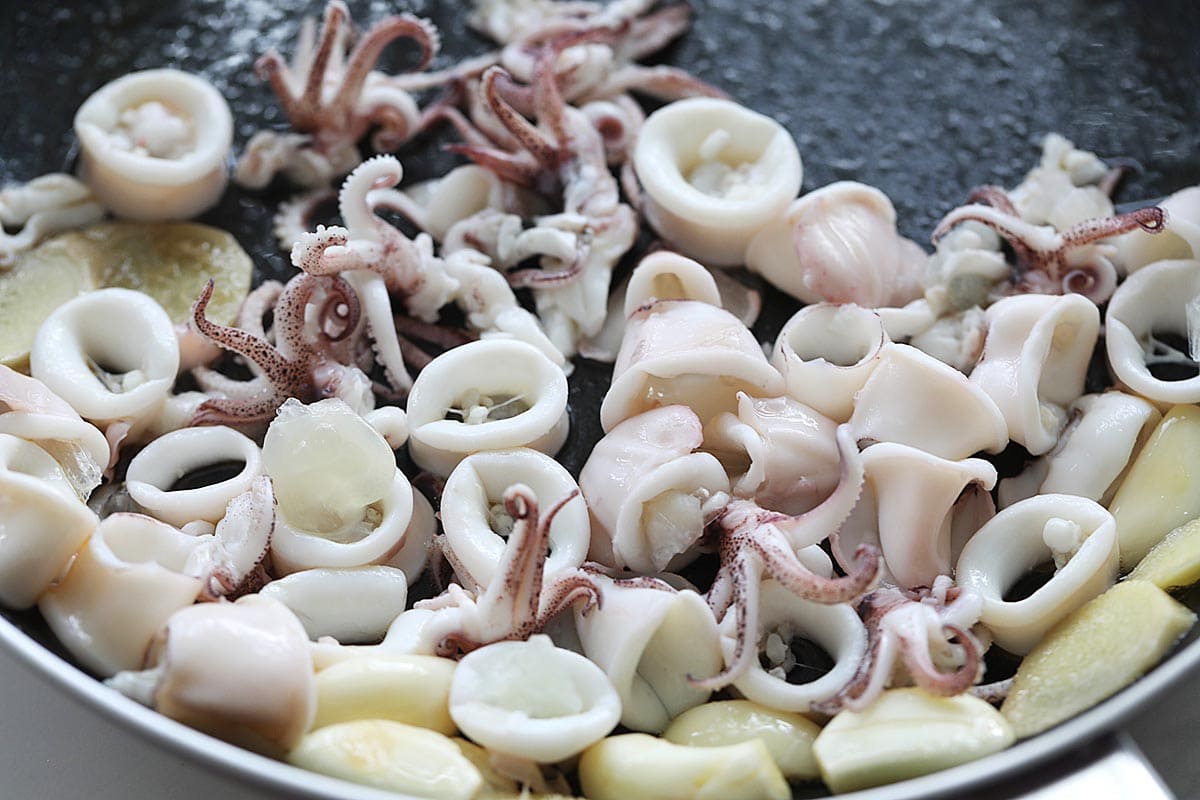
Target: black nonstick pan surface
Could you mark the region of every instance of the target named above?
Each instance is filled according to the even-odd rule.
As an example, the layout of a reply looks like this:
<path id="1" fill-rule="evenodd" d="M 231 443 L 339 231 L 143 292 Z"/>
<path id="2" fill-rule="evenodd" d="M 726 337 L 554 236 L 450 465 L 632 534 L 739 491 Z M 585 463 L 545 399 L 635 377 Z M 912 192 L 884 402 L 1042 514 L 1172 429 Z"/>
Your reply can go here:
<path id="1" fill-rule="evenodd" d="M 1156 198 L 1200 181 L 1200 6 L 1187 0 L 1151 3 L 934 0 L 697 0 L 693 29 L 660 55 L 662 61 L 686 68 L 790 128 L 804 160 L 804 192 L 842 178 L 870 183 L 892 197 L 902 233 L 925 244 L 937 220 L 979 184 L 1015 185 L 1039 157 L 1041 137 L 1055 131 L 1105 158 L 1133 166 L 1117 200 L 1127 203 Z M 285 126 L 270 91 L 253 75 L 253 61 L 270 46 L 288 55 L 302 15 L 320 13 L 323 2 L 251 0 L 142 0 L 61 3 L 0 0 L 0 185 L 73 168 L 76 151 L 71 121 L 78 104 L 104 83 L 134 70 L 171 65 L 203 74 L 223 92 L 235 114 L 235 149 L 261 126 Z M 1195 643 L 1181 647 L 1163 667 L 1068 736 L 1038 737 L 1004 755 L 1003 772 L 1019 771 L 1117 724 L 1200 659 Z M 270 216 L 288 189 L 278 185 L 262 193 L 230 188 L 219 206 L 201 220 L 232 231 L 255 259 L 258 278 L 286 277 L 292 270 L 270 234 Z M 465 26 L 466 3 L 443 1 L 352 2 L 352 18 L 362 26 L 400 9 L 431 18 L 443 34 L 438 67 L 491 46 Z M 576 473 L 599 434 L 598 408 L 609 369 L 583 361 L 572 380 L 572 433 L 561 459 Z M 401 153 L 408 183 L 443 173 L 456 161 L 432 137 Z M 769 339 L 797 305 L 765 286 L 760 339 Z M 27 635 L 57 653 L 57 646 L 34 614 L 4 614 Z M 948 783 L 914 785 L 913 792 L 954 792 L 974 778 L 958 770 Z M 397 68 L 405 63 L 403 52 L 388 52 L 383 62 Z"/>

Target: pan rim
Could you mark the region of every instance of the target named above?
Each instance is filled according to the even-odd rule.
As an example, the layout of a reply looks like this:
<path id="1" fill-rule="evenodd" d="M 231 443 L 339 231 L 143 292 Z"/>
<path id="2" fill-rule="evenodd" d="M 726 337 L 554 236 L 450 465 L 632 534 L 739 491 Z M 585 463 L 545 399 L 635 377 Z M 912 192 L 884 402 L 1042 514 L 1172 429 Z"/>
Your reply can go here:
<path id="1" fill-rule="evenodd" d="M 118 693 L 37 642 L 5 616 L 0 614 L 0 647 L 15 657 L 24 667 L 110 722 L 114 722 L 152 746 L 160 747 L 220 771 L 224 776 L 268 790 L 285 790 L 294 796 L 316 800 L 419 800 L 407 795 L 375 789 L 314 773 L 236 746 L 179 723 Z M 1200 663 L 1200 639 L 1195 639 L 1176 651 L 1133 684 L 1095 706 L 1053 728 L 985 758 L 925 776 L 875 788 L 839 795 L 847 800 L 902 800 L 906 798 L 930 798 L 1001 782 L 1023 774 L 1054 757 L 1083 746 L 1115 728 L 1155 698 L 1180 681 Z"/>

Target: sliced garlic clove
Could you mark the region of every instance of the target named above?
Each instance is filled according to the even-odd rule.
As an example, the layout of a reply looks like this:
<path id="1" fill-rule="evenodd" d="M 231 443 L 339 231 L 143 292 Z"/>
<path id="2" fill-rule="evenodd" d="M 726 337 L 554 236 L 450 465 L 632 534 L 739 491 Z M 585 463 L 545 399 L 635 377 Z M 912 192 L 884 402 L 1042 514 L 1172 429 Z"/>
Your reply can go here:
<path id="1" fill-rule="evenodd" d="M 649 116 L 642 127 L 633 154 L 633 166 L 645 193 L 645 214 L 656 231 L 686 255 L 717 267 L 743 264 L 746 247 L 757 232 L 782 213 L 800 189 L 802 174 L 801 158 L 789 133 L 776 121 L 725 99 L 692 98 L 668 104 Z"/>
<path id="2" fill-rule="evenodd" d="M 553 456 L 565 442 L 569 426 L 567 411 L 567 380 L 562 370 L 532 345 L 508 338 L 490 338 L 456 347 L 435 358 L 420 372 L 406 404 L 410 427 L 409 454 L 420 467 L 445 476 L 469 453 L 485 450 L 528 447 Z"/>
<path id="3" fill-rule="evenodd" d="M 1200 515 L 1200 409 L 1192 405 L 1178 405 L 1169 410 L 1158 425 L 1120 483 L 1109 507 L 1115 519 L 1120 543 L 1122 571 L 1127 571 L 1139 562 L 1151 548 L 1172 530 Z"/>
<path id="4" fill-rule="evenodd" d="M 576 611 L 575 620 L 584 655 L 605 671 L 620 697 L 622 709 L 621 724 L 632 730 L 655 733 L 662 731 L 676 714 L 707 700 L 711 692 L 692 687 L 688 678 L 704 679 L 717 674 L 723 665 L 716 623 L 705 601 L 695 592 L 623 586 L 606 582 L 599 606 L 586 612 Z"/>
<path id="5" fill-rule="evenodd" d="M 484 587 L 495 578 L 512 523 L 504 509 L 503 496 L 508 487 L 519 483 L 529 486 L 537 498 L 548 504 L 578 491 L 578 487 L 568 471 L 554 459 L 536 450 L 519 448 L 481 452 L 467 456 L 454 469 L 446 480 L 442 493 L 440 515 L 444 532 L 443 547 L 450 551 L 447 555 L 464 586 Z M 590 526 L 587 506 L 582 497 L 575 497 L 558 510 L 550 525 L 550 550 L 543 569 L 545 575 L 582 565 L 586 558 L 590 539 Z"/>
<path id="6" fill-rule="evenodd" d="M 48 453 L 36 445 L 8 434 L 0 434 L 0 604 L 15 609 L 29 608 L 64 570 L 73 556 L 99 523 L 99 519 L 78 497 L 71 483 L 58 464 Z"/>
<path id="7" fill-rule="evenodd" d="M 156 519 L 139 514 L 117 513 L 104 518 L 75 557 L 65 577 L 53 584 L 39 599 L 37 607 L 60 642 L 83 664 L 103 678 L 120 671 L 140 669 L 149 643 L 176 610 L 192 605 L 204 586 L 200 579 L 183 574 L 187 558 L 202 541 Z"/>
<path id="8" fill-rule="evenodd" d="M 579 654 L 555 647 L 548 636 L 536 635 L 525 642 L 507 641 L 487 645 L 470 653 L 460 661 L 453 678 L 450 696 L 450 715 L 460 729 L 473 740 L 490 749 L 544 763 L 557 762 L 577 754 L 609 734 L 621 715 L 621 702 L 609 679 L 600 668 Z"/>
<path id="9" fill-rule="evenodd" d="M 865 712 L 843 711 L 830 722 L 816 739 L 813 748 L 826 784 L 835 793 L 848 792 L 924 775 L 974 760 L 1006 748 L 1014 741 L 1014 733 L 1007 721 L 987 702 L 967 694 L 950 697 L 936 697 L 916 688 L 886 690 Z"/>
<path id="10" fill-rule="evenodd" d="M 440 800 L 470 800 L 476 796 L 483 783 L 481 774 L 462 754 L 456 744 L 447 737 L 434 731 L 383 719 L 365 719 L 326 726 L 306 735 L 287 755 L 288 762 L 305 769 L 356 783 L 402 794 Z"/>
<path id="11" fill-rule="evenodd" d="M 176 527 L 181 527 L 198 520 L 216 523 L 222 518 L 230 501 L 250 488 L 252 483 L 263 471 L 261 453 L 257 445 L 244 435 L 224 425 L 179 429 L 154 439 L 135 455 L 127 469 L 126 486 L 131 498 L 148 513 Z M 196 488 L 174 489 L 175 484 L 183 477 L 202 469 L 241 461 L 242 469 L 232 477 Z"/>
<path id="12" fill-rule="evenodd" d="M 579 763 L 579 777 L 584 793 L 589 800 L 677 800 L 684 797 L 700 800 L 787 800 L 793 795 L 765 744 L 758 739 L 717 747 L 694 747 L 679 745 L 641 733 L 608 737 L 585 751 Z"/>
<path id="13" fill-rule="evenodd" d="M 393 567 L 374 565 L 339 569 L 321 568 L 298 571 L 272 581 L 260 590 L 258 594 L 276 599 L 295 613 L 312 640 L 329 635 L 341 643 L 373 642 L 382 638 L 391 622 L 404 611 L 407 598 L 408 582 L 404 572 Z"/>
<path id="14" fill-rule="evenodd" d="M 1118 528 L 1111 514 L 1095 502 L 1070 495 L 1039 495 L 1017 503 L 999 512 L 967 541 L 959 558 L 955 574 L 958 586 L 975 591 L 984 600 L 980 621 L 988 628 L 997 644 L 1012 653 L 1022 655 L 1029 652 L 1055 624 L 1113 585 L 1118 575 Z M 1058 566 L 1052 578 L 1030 595 L 1014 602 L 1003 598 L 1026 572 L 1051 560 Z"/>
<path id="15" fill-rule="evenodd" d="M 821 730 L 820 726 L 799 714 L 781 711 L 747 700 L 722 700 L 703 704 L 685 711 L 674 719 L 662 735 L 664 739 L 676 744 L 697 747 L 719 747 L 757 739 L 763 742 L 786 780 L 792 782 L 808 781 L 819 777 L 819 768 L 812 750 L 813 742 Z"/>
<path id="16" fill-rule="evenodd" d="M 839 423 L 847 421 L 853 412 L 855 395 L 863 386 L 879 361 L 882 348 L 890 340 L 877 311 L 851 304 L 839 305 L 820 303 L 801 308 L 785 325 L 776 338 L 770 361 L 784 377 L 787 395 L 810 406 Z"/>
<path id="17" fill-rule="evenodd" d="M 316 729 L 330 725 L 361 719 L 387 719 L 452 735 L 458 731 L 449 713 L 449 694 L 456 663 L 448 659 L 424 655 L 390 656 L 376 655 L 352 658 L 329 666 L 319 671 L 316 677 L 317 708 L 312 728 Z"/>
<path id="18" fill-rule="evenodd" d="M 227 158 L 232 140 L 232 114 L 223 97 L 209 82 L 200 77 L 174 69 L 157 69 L 127 74 L 95 91 L 77 110 L 74 125 L 80 144 L 80 173 L 101 203 L 118 216 L 142 220 L 185 219 L 199 214 L 217 203 L 227 183 Z"/>

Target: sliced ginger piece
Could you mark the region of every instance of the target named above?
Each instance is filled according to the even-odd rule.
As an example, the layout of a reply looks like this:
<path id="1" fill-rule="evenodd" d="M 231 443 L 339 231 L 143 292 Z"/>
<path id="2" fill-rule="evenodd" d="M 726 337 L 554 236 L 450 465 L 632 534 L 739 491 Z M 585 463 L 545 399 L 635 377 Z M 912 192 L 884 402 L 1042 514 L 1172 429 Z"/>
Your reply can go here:
<path id="1" fill-rule="evenodd" d="M 1076 611 L 1054 627 L 1022 661 L 1001 711 L 1011 724 L 1018 739 L 1037 734 L 1097 704 L 1139 678 L 1158 663 L 1195 621 L 1195 615 L 1151 582 L 1139 580 L 1121 582 Z"/>
<path id="2" fill-rule="evenodd" d="M 1127 472 L 1109 506 L 1117 524 L 1122 572 L 1130 570 L 1160 541 L 1173 529 L 1200 516 L 1200 407 L 1193 405 L 1179 405 L 1170 409 L 1157 426 Z"/>
<path id="3" fill-rule="evenodd" d="M 38 328 L 50 313 L 67 301 L 97 287 L 87 266 L 85 248 L 80 242 L 66 237 L 56 237 L 21 255 L 11 269 L 0 273 L 0 363 L 28 373 L 29 351 Z"/>
<path id="4" fill-rule="evenodd" d="M 220 324 L 232 324 L 250 288 L 254 263 L 230 233 L 213 227 L 192 223 L 104 222 L 56 236 L 20 256 L 13 268 L 0 275 L 0 364 L 27 371 L 29 349 L 38 328 L 48 315 L 60 305 L 86 291 L 113 286 L 144 292 L 161 304 L 172 321 L 180 324 L 189 320 L 192 304 L 210 278 L 214 279 L 214 294 L 206 312 L 209 319 Z"/>
<path id="5" fill-rule="evenodd" d="M 826 784 L 835 793 L 848 792 L 916 777 L 968 762 L 1004 749 L 1014 741 L 1014 734 L 1008 722 L 986 701 L 970 695 L 938 697 L 918 688 L 900 688 L 886 691 L 862 712 L 841 711 L 822 731 L 813 744 L 813 751 Z"/>
<path id="6" fill-rule="evenodd" d="M 214 294 L 206 310 L 209 319 L 220 324 L 232 324 L 252 284 L 253 261 L 232 235 L 221 229 L 195 223 L 102 222 L 65 236 L 77 238 L 89 252 L 89 264 L 96 286 L 128 288 L 146 293 L 162 305 L 173 322 L 180 323 L 190 318 L 192 304 L 210 278 L 214 280 Z"/>
<path id="7" fill-rule="evenodd" d="M 1175 528 L 1144 557 L 1128 576 L 1126 580 L 1146 580 L 1165 590 L 1190 586 L 1200 581 L 1200 518 Z"/>

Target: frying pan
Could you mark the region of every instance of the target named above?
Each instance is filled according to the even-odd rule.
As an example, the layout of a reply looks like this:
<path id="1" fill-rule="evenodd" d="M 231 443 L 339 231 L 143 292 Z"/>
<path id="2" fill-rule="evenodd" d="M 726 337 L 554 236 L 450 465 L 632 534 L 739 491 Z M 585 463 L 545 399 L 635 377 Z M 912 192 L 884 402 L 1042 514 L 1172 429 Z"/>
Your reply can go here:
<path id="1" fill-rule="evenodd" d="M 877 185 L 895 201 L 902 233 L 923 242 L 941 215 L 978 184 L 1014 185 L 1038 157 L 1040 136 L 1055 130 L 1107 159 L 1125 159 L 1135 169 L 1123 186 L 1121 200 L 1151 199 L 1200 181 L 1200 9 L 1190 0 L 1145 4 L 1116 0 L 1046 3 L 1029 0 L 795 0 L 695 0 L 695 27 L 661 56 L 728 91 L 742 103 L 777 118 L 793 132 L 805 162 L 804 191 L 844 178 Z M 301 15 L 320 13 L 321 0 L 111 0 L 78 5 L 4 0 L 0 44 L 5 109 L 0 114 L 0 184 L 72 167 L 76 152 L 70 121 L 80 102 L 99 86 L 131 70 L 170 65 L 205 74 L 225 95 L 235 112 L 237 147 L 258 127 L 283 124 L 272 97 L 253 75 L 252 61 L 270 45 L 288 54 Z M 1146 784 L 1124 784 L 1126 796 L 1150 797 L 1157 786 L 1124 740 L 1109 733 L 1197 668 L 1200 644 L 1194 632 L 1164 662 L 1131 687 L 1063 725 L 979 762 L 849 797 L 884 798 L 953 796 L 1008 797 L 1034 789 L 1081 765 L 1111 776 L 1132 767 Z M 194 732 L 107 690 L 68 661 L 36 614 L 5 612 L 0 621 L 0 646 L 55 687 L 98 711 L 108 722 L 266 796 L 317 798 L 396 798 L 290 768 Z M 285 275 L 290 268 L 270 237 L 270 213 L 284 190 L 252 194 L 234 189 L 202 220 L 231 230 L 254 257 L 258 278 Z M 461 4 L 452 0 L 388 2 L 349 2 L 355 21 L 368 23 L 399 7 L 432 18 L 444 35 L 439 65 L 488 46 L 465 27 Z M 561 457 L 576 472 L 599 432 L 597 406 L 609 373 L 601 366 L 583 363 L 572 382 L 572 436 Z M 428 141 L 404 160 L 408 181 L 443 173 L 453 160 Z M 763 286 L 765 314 L 756 333 L 771 337 L 796 305 Z M 399 52 L 387 54 L 395 68 L 406 63 Z"/>

